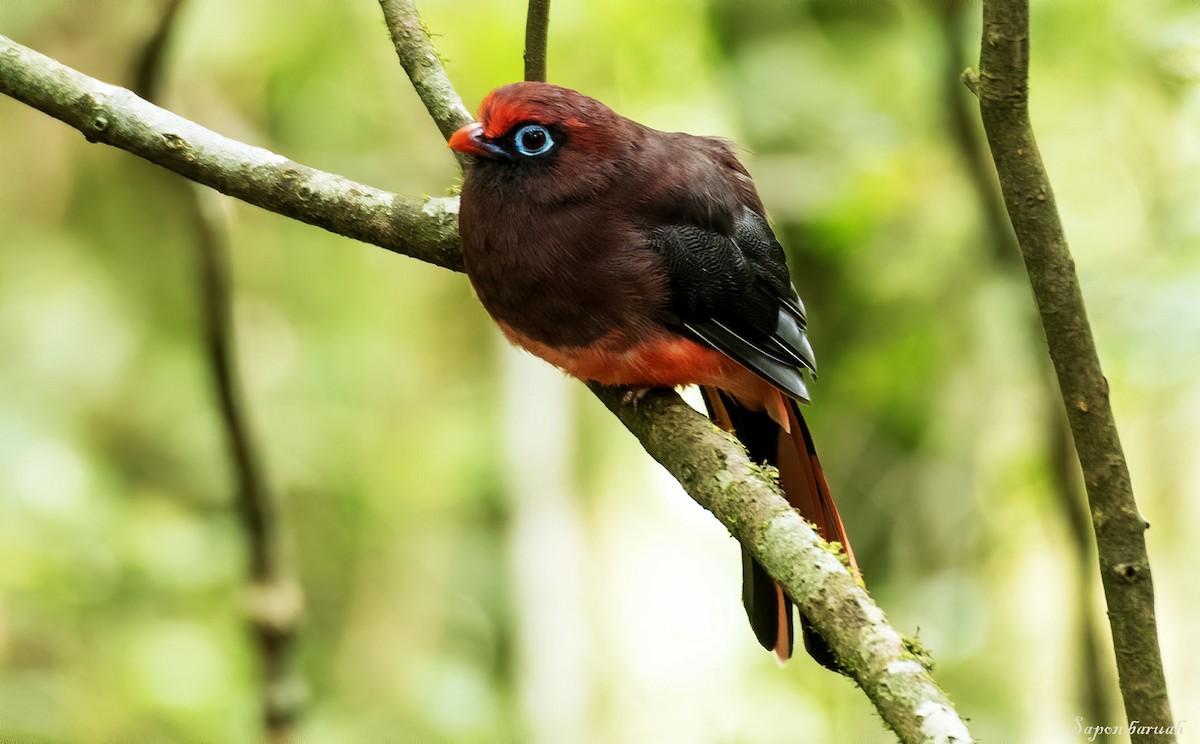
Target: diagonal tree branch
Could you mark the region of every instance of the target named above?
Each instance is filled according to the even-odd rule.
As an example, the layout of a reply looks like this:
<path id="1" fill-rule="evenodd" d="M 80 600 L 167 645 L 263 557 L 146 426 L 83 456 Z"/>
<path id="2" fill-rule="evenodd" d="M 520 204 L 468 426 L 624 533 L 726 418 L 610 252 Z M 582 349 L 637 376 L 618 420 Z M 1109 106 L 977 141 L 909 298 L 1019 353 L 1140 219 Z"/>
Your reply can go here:
<path id="1" fill-rule="evenodd" d="M 1102 372 L 1080 287 L 1047 174 L 1037 147 L 1028 112 L 1029 38 L 1029 0 L 984 0 L 980 71 L 964 73 L 964 82 L 979 96 L 982 119 L 1010 219 L 1016 233 L 1042 323 L 1085 481 L 1114 644 L 1119 679 L 1128 719 L 1162 731 L 1130 732 L 1134 742 L 1175 741 L 1155 618 L 1153 584 L 1143 531 L 1149 526 L 1139 512 L 1110 404 L 1108 383 Z"/>
<path id="2" fill-rule="evenodd" d="M 205 201 L 207 196 L 195 183 L 163 176 L 164 186 L 176 193 L 193 226 L 203 349 L 235 485 L 234 502 L 247 547 L 246 585 L 243 601 L 246 622 L 252 634 L 259 663 L 261 720 L 268 744 L 284 744 L 293 740 L 295 727 L 307 695 L 307 687 L 294 670 L 293 650 L 303 611 L 303 592 L 285 560 L 283 518 L 269 483 L 265 465 L 255 441 L 236 364 L 227 224 Z M 157 28 L 137 58 L 135 91 L 149 102 L 160 98 L 169 41 L 184 0 L 167 0 Z"/>
<path id="3" fill-rule="evenodd" d="M 457 198 L 418 198 L 394 194 L 305 166 L 264 149 L 229 139 L 147 102 L 127 90 L 100 82 L 0 35 L 0 91 L 78 129 L 90 141 L 113 145 L 235 198 L 297 220 L 453 270 L 462 270 L 457 235 Z"/>
<path id="4" fill-rule="evenodd" d="M 884 614 L 847 570 L 836 553 L 783 497 L 772 474 L 750 461 L 741 443 L 690 407 L 674 391 L 654 390 L 635 406 L 625 403 L 625 389 L 590 384 L 592 391 L 642 443 L 648 453 L 676 478 L 693 499 L 716 516 L 782 586 L 833 649 L 838 660 L 874 704 L 883 718 L 904 742 L 972 742 L 965 725 L 929 674 L 930 661 L 889 625 Z"/>
<path id="5" fill-rule="evenodd" d="M 1039 404 L 1049 412 L 1044 424 L 1050 451 L 1048 455 L 1056 503 L 1070 539 L 1077 599 L 1073 602 L 1079 664 L 1075 671 L 1077 694 L 1085 719 L 1099 723 L 1110 719 L 1109 711 L 1116 713 L 1115 686 L 1110 680 L 1113 669 L 1101 644 L 1105 626 L 1094 610 L 1098 599 L 1093 577 L 1093 543 L 1088 508 L 1073 447 L 1068 419 L 1058 404 L 1060 396 L 1049 359 L 1040 355 L 1044 337 L 1036 308 L 1028 306 L 1028 317 L 1020 322 L 1032 351 L 1039 357 Z M 966 62 L 962 44 L 967 38 L 966 18 L 969 6 L 959 0 L 938 0 L 930 6 L 940 21 L 945 54 L 938 74 L 949 129 L 978 202 L 990 245 L 990 256 L 996 269 L 1015 280 L 1024 281 L 1024 271 L 1016 238 L 1006 212 L 998 181 L 986 147 L 983 131 L 973 105 L 958 78 Z"/>
<path id="6" fill-rule="evenodd" d="M 962 743 L 973 741 L 965 725 L 930 676 L 928 659 L 904 640 L 813 529 L 780 497 L 773 473 L 752 464 L 739 444 L 669 391 L 657 391 L 635 407 L 622 404 L 623 390 L 607 388 L 594 391 L 657 460 L 665 466 L 697 501 L 715 514 L 797 601 L 833 649 L 840 663 L 866 692 L 881 715 L 904 742 Z M 299 220 L 452 269 L 462 266 L 457 246 L 457 201 L 448 199 L 414 199 L 384 192 L 297 164 L 264 150 L 230 140 L 141 100 L 129 92 L 101 83 L 0 36 L 0 90 L 81 130 L 89 139 L 116 146 L 233 196 Z"/>
<path id="7" fill-rule="evenodd" d="M 413 86 L 445 140 L 463 126 L 471 122 L 473 118 L 449 80 L 440 58 L 429 37 L 429 32 L 419 14 L 413 0 L 379 0 L 385 21 L 399 60 Z M 454 153 L 461 167 L 465 168 L 468 161 L 466 155 Z"/>

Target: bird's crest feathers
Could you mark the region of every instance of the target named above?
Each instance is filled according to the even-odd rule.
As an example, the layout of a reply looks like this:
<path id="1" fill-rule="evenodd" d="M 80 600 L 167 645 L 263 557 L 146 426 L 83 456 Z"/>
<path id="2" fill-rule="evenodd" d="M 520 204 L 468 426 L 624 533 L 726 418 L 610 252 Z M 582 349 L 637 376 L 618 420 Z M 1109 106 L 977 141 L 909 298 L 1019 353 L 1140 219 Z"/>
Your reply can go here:
<path id="1" fill-rule="evenodd" d="M 478 115 L 485 136 L 491 139 L 501 138 L 519 124 L 531 122 L 562 127 L 583 143 L 599 139 L 605 126 L 619 119 L 618 115 L 599 101 L 572 90 L 551 84 L 532 82 L 519 82 L 500 87 L 489 93 L 481 103 Z"/>

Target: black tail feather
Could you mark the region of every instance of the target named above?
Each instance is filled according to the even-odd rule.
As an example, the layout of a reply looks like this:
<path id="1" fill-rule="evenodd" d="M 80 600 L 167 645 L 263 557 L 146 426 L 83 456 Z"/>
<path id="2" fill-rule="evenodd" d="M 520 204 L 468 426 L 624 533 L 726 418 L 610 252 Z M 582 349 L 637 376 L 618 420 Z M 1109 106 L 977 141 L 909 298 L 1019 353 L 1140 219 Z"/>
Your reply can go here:
<path id="1" fill-rule="evenodd" d="M 719 426 L 733 432 L 743 444 L 753 460 L 778 467 L 780 474 L 780 483 L 790 504 L 815 525 L 823 538 L 841 542 L 849 558 L 853 569 L 858 570 L 843 527 L 831 498 L 807 427 L 795 402 L 787 400 L 791 432 L 786 431 L 764 411 L 755 411 L 742 406 L 735 398 L 713 388 L 704 388 L 703 393 L 710 416 Z M 774 652 L 782 662 L 790 658 L 794 643 L 794 629 L 791 610 L 792 602 L 749 552 L 743 549 L 743 602 L 753 631 L 763 647 Z M 805 647 L 810 656 L 820 664 L 834 671 L 841 671 L 828 645 L 801 614 L 800 627 Z"/>

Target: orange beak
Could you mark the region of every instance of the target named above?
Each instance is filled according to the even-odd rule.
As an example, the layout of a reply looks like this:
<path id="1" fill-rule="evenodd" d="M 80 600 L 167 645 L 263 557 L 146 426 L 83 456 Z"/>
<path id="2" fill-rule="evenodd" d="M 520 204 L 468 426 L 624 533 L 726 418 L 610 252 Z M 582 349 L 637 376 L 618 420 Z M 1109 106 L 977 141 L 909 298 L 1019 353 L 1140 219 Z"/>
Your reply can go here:
<path id="1" fill-rule="evenodd" d="M 493 159 L 511 159 L 511 156 L 506 149 L 487 138 L 482 124 L 478 122 L 471 122 L 458 130 L 448 139 L 448 146 L 453 150 L 472 156 Z"/>

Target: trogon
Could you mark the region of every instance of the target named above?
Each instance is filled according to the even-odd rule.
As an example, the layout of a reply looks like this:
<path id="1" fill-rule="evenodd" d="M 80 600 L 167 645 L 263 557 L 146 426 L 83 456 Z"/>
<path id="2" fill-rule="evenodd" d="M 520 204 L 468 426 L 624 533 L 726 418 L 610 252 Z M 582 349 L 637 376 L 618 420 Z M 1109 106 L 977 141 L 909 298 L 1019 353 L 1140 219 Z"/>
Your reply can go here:
<path id="1" fill-rule="evenodd" d="M 526 81 L 500 87 L 483 99 L 477 120 L 452 134 L 449 147 L 472 157 L 461 188 L 460 231 L 465 268 L 479 300 L 510 341 L 578 378 L 639 389 L 700 385 L 712 420 L 736 435 L 754 460 L 776 466 L 786 499 L 828 539 L 842 544 L 853 571 L 858 568 L 798 404 L 809 402 L 808 384 L 817 369 L 806 331 L 806 311 L 792 283 L 783 249 L 772 231 L 754 183 L 729 142 L 718 138 L 659 131 L 620 116 L 601 102 L 570 89 Z M 792 655 L 794 632 L 790 598 L 749 554 L 743 550 L 743 602 L 759 643 L 783 661 Z M 830 668 L 836 668 L 828 648 L 801 617 L 809 654 Z"/>

